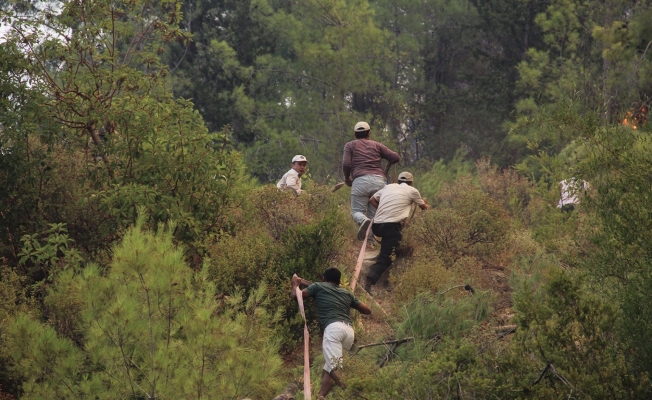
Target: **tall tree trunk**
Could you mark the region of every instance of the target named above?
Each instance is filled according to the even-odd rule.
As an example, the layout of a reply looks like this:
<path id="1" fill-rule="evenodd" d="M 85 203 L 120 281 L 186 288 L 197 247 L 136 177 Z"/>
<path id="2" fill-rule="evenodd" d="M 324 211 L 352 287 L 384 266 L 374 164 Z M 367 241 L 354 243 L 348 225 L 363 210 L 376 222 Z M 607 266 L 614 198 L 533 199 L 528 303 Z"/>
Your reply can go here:
<path id="1" fill-rule="evenodd" d="M 611 61 L 603 56 L 602 71 L 602 86 L 603 108 L 603 125 L 609 124 L 611 116 L 610 107 L 611 109 L 611 97 L 608 76 L 611 65 Z M 613 16 L 612 15 L 612 4 L 611 0 L 606 0 L 604 4 L 604 25 L 606 29 L 611 29 Z M 607 44 L 603 44 L 603 50 L 606 45 Z"/>

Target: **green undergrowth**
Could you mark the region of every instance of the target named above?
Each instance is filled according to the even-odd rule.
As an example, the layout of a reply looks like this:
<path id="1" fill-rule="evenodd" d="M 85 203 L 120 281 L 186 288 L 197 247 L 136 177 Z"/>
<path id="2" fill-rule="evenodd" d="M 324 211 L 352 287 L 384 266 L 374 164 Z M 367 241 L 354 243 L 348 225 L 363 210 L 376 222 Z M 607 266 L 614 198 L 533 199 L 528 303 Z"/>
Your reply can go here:
<path id="1" fill-rule="evenodd" d="M 278 325 L 285 348 L 289 350 L 302 335 L 302 323 L 296 302 L 290 301 L 289 279 L 294 273 L 310 281 L 321 281 L 322 272 L 330 266 L 336 266 L 344 270 L 348 267 L 344 258 L 345 231 L 350 223 L 340 205 L 340 199 L 326 187 L 316 185 L 306 194 L 295 198 L 289 191 L 281 192 L 274 187 L 263 187 L 251 192 L 251 206 L 238 230 L 215 238 L 209 248 L 209 277 L 215 282 L 218 292 L 228 294 L 238 290 L 249 292 L 264 282 L 267 286 L 270 311 L 280 309 L 286 323 Z M 313 307 L 308 307 L 309 319 L 312 323 L 313 329 L 317 328 Z"/>
<path id="2" fill-rule="evenodd" d="M 336 192 L 311 182 L 307 193 L 298 197 L 270 186 L 251 188 L 218 229 L 204 235 L 200 244 L 194 237 L 188 247 L 172 222 L 154 227 L 144 207 L 137 225 L 125 229 L 109 253 L 99 253 L 95 263 L 64 225 L 53 225 L 39 233 L 23 236 L 22 263 L 15 268 L 4 267 L 0 281 L 0 374 L 4 390 L 29 399 L 53 392 L 62 398 L 78 396 L 138 397 L 155 393 L 179 398 L 198 389 L 208 398 L 272 398 L 287 383 L 299 380 L 303 325 L 295 300 L 291 301 L 289 279 L 293 273 L 315 282 L 330 265 L 343 269 L 347 286 L 355 260 L 350 249 L 355 227 L 349 216 L 347 188 Z M 607 273 L 607 255 L 597 249 L 628 237 L 625 231 L 609 236 L 609 228 L 592 210 L 590 201 L 573 213 L 562 213 L 555 207 L 555 185 L 533 184 L 511 170 L 502 171 L 481 159 L 472 174 L 442 185 L 431 202 L 433 210 L 417 213 L 405 229 L 401 252 L 389 275 L 392 291 L 387 317 L 373 304 L 384 333 L 358 331 L 358 344 L 385 339 L 408 339 L 399 345 L 370 347 L 346 356 L 343 373 L 348 389 L 336 389 L 332 398 L 398 399 L 457 398 L 645 398 L 649 393 L 650 377 L 637 351 L 637 335 L 624 340 L 629 329 L 639 333 L 625 317 L 643 308 L 634 293 L 621 297 L 615 286 L 591 271 Z M 311 370 L 314 390 L 321 378 L 320 329 L 310 300 L 306 301 L 313 348 Z M 631 273 L 646 278 L 642 263 Z M 631 254 L 645 254 L 640 248 L 628 247 Z M 33 285 L 38 270 L 46 278 Z"/>
<path id="3" fill-rule="evenodd" d="M 395 339 L 412 338 L 396 347 L 382 346 L 366 349 L 350 359 L 349 388 L 335 398 L 363 397 L 368 399 L 501 398 L 640 398 L 649 393 L 649 374 L 642 371 L 627 343 L 620 340 L 622 312 L 610 299 L 610 292 L 585 267 L 589 255 L 595 250 L 592 240 L 600 226 L 588 206 L 573 213 L 561 213 L 556 207 L 555 185 L 532 184 L 511 170 L 502 171 L 481 160 L 474 174 L 443 185 L 432 203 L 434 210 L 417 214 L 405 231 L 403 247 L 408 248 L 392 271 L 394 327 Z M 463 289 L 465 285 L 471 286 L 475 293 Z"/>
<path id="4" fill-rule="evenodd" d="M 279 342 L 274 329 L 280 318 L 280 313 L 270 313 L 266 285 L 261 283 L 247 295 L 240 291 L 234 291 L 228 296 L 216 296 L 215 285 L 209 277 L 207 266 L 198 271 L 189 268 L 183 260 L 183 251 L 172 242 L 173 227 L 159 227 L 157 233 L 142 231 L 143 217 L 135 227 L 128 230 L 120 244 L 113 249 L 113 258 L 107 273 L 92 263 L 81 269 L 70 268 L 61 273 L 49 290 L 48 299 L 59 299 L 58 309 L 67 308 L 69 328 L 56 323 L 62 317 L 52 317 L 46 325 L 28 313 L 16 312 L 3 332 L 4 347 L 13 366 L 12 371 L 22 379 L 21 398 L 81 398 L 130 398 L 150 397 L 183 398 L 188 396 L 234 398 L 249 396 L 259 398 L 272 397 L 280 385 L 278 378 L 281 362 L 278 352 Z"/>

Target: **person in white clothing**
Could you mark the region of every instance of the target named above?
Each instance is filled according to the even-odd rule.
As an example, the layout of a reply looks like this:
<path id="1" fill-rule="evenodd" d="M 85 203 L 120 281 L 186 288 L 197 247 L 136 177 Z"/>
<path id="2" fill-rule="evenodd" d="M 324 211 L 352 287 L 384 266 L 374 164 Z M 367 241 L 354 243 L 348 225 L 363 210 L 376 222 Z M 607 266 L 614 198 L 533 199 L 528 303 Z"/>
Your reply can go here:
<path id="1" fill-rule="evenodd" d="M 569 212 L 573 211 L 576 205 L 580 203 L 579 195 L 587 191 L 589 188 L 588 182 L 574 178 L 566 179 L 559 182 L 561 193 L 560 199 L 557 206 L 559 208 L 564 212 Z"/>
<path id="2" fill-rule="evenodd" d="M 366 278 L 364 290 L 371 294 L 372 285 L 375 285 L 384 272 L 392 265 L 391 257 L 402 238 L 402 224 L 408 218 L 413 203 L 426 211 L 429 207 L 416 188 L 412 187 L 414 177 L 408 172 L 402 172 L 398 178 L 398 183 L 389 185 L 377 192 L 369 199 L 369 203 L 377 208 L 372 227 L 373 234 L 382 238 L 380 251 L 377 257 L 375 264 L 371 266 Z"/>
<path id="3" fill-rule="evenodd" d="M 295 195 L 299 195 L 304 192 L 301 189 L 302 182 L 301 177 L 306 171 L 308 161 L 305 156 L 301 155 L 297 155 L 293 157 L 291 169 L 285 174 L 277 184 L 277 188 L 282 189 L 291 189 Z"/>

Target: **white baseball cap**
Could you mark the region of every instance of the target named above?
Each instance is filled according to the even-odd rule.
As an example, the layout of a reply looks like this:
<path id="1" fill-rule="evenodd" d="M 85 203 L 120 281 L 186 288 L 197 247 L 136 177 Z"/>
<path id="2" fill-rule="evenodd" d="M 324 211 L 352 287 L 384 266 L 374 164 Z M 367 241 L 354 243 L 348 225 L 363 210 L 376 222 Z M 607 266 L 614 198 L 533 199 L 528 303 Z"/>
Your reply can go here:
<path id="1" fill-rule="evenodd" d="M 398 177 L 398 181 L 405 182 L 412 182 L 413 180 L 413 175 L 409 172 L 405 171 L 405 172 L 400 173 Z"/>
<path id="2" fill-rule="evenodd" d="M 308 161 L 305 156 L 301 155 L 295 155 L 292 160 L 292 163 L 302 161 L 308 162 Z"/>
<path id="3" fill-rule="evenodd" d="M 363 121 L 360 121 L 355 125 L 354 130 L 356 132 L 363 132 L 371 130 L 369 124 Z"/>

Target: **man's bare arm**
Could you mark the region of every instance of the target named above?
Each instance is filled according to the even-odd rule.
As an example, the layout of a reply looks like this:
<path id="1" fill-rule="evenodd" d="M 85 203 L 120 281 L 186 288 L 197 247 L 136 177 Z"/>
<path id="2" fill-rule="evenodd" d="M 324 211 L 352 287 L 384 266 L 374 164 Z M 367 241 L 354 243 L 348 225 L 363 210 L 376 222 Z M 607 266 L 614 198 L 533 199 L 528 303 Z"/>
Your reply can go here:
<path id="1" fill-rule="evenodd" d="M 342 165 L 346 185 L 351 187 L 353 181 L 351 176 L 352 164 L 351 150 L 345 145 L 343 154 Z"/>
<path id="2" fill-rule="evenodd" d="M 358 305 L 354 307 L 357 310 L 361 313 L 367 315 L 371 314 L 372 312 L 371 308 L 367 305 L 363 303 L 359 303 Z"/>
<path id="3" fill-rule="evenodd" d="M 379 203 L 378 200 L 374 199 L 376 198 L 372 196 L 369 200 L 369 202 L 374 208 L 378 208 L 379 207 Z"/>

